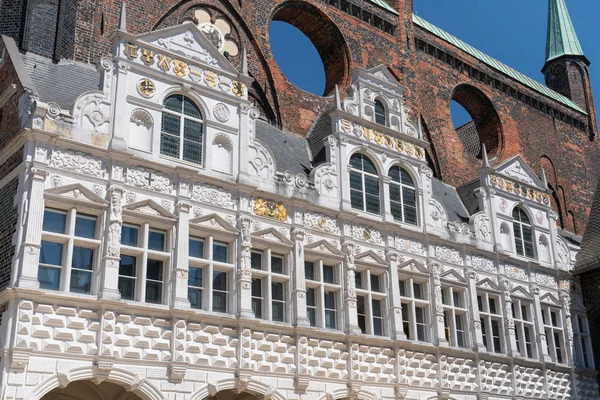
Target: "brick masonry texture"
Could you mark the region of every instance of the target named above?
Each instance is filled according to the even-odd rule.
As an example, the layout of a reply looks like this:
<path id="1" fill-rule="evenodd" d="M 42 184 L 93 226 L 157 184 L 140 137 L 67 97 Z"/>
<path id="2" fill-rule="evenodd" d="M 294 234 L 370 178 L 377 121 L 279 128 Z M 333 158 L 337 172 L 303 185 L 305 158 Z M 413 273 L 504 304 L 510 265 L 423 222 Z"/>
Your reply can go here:
<path id="1" fill-rule="evenodd" d="M 11 277 L 13 260 L 15 252 L 15 248 L 12 242 L 14 233 L 16 229 L 18 213 L 14 198 L 17 194 L 19 178 L 15 178 L 2 188 L 0 190 L 0 214 L 2 217 L 0 220 L 0 290 L 6 288 L 10 282 Z"/>
<path id="2" fill-rule="evenodd" d="M 19 109 L 19 98 L 24 93 L 23 89 L 19 85 L 17 93 L 14 94 L 3 107 L 0 114 L 0 150 L 21 132 L 21 123 Z M 8 53 L 5 53 L 6 61 L 0 65 L 0 93 L 2 93 L 12 84 L 18 84 L 19 80 L 16 72 L 12 66 Z M 4 42 L 0 39 L 0 53 L 4 47 Z"/>
<path id="3" fill-rule="evenodd" d="M 437 175 L 447 183 L 458 186 L 476 178 L 480 161 L 465 149 L 452 125 L 449 104 L 460 84 L 467 87 L 465 102 L 469 102 L 469 93 L 479 92 L 488 98 L 498 120 L 490 127 L 478 127 L 482 141 L 494 147 L 490 153 L 493 165 L 519 154 L 541 175 L 542 160 L 551 163 L 554 169 L 556 194 L 553 200 L 561 215 L 561 227 L 580 234 L 585 226 L 594 187 L 600 173 L 600 162 L 596 120 L 587 67 L 581 60 L 558 59 L 547 65 L 548 85 L 589 111 L 589 116 L 583 115 L 516 82 L 413 24 L 411 0 L 397 0 L 389 2 L 399 15 L 384 10 L 367 1 L 317 0 L 299 1 L 247 0 L 156 1 L 129 0 L 127 4 L 127 30 L 135 34 L 172 26 L 192 17 L 194 7 L 202 6 L 213 14 L 229 18 L 235 28 L 231 35 L 248 52 L 249 72 L 256 81 L 250 89 L 250 95 L 271 122 L 297 135 L 306 136 L 320 114 L 333 105 L 332 99 L 307 93 L 290 83 L 278 67 L 269 45 L 269 25 L 272 18 L 293 24 L 311 39 L 320 53 L 326 69 L 326 95 L 331 95 L 335 83 L 344 91 L 350 83 L 349 71 L 358 66 L 369 68 L 383 63 L 407 89 L 406 97 L 414 122 L 420 118 L 432 145 L 427 154 Z M 35 31 L 52 39 L 54 58 L 64 57 L 94 64 L 110 53 L 109 35 L 118 28 L 120 2 L 113 0 L 62 1 L 59 9 L 48 1 L 33 23 L 29 17 L 25 36 Z M 37 51 L 46 54 L 49 45 L 42 41 Z M 16 28 L 2 28 L 19 40 Z M 230 59 L 239 68 L 241 60 L 240 56 Z M 59 34 L 47 35 L 50 30 L 57 30 Z M 42 7 L 33 2 L 29 7 Z"/>
<path id="4" fill-rule="evenodd" d="M 2 179 L 23 162 L 23 147 L 8 158 L 5 162 L 0 165 L 0 180 Z"/>

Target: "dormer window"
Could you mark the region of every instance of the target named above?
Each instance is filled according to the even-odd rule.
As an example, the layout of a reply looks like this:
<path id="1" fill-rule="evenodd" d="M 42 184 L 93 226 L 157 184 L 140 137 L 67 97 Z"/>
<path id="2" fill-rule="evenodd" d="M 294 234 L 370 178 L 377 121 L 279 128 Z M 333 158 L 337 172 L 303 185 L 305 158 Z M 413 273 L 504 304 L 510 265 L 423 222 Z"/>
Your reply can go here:
<path id="1" fill-rule="evenodd" d="M 391 212 L 395 220 L 401 222 L 413 225 L 417 225 L 417 217 L 416 194 L 415 186 L 413 180 L 406 170 L 398 166 L 394 166 L 390 170 L 388 174 L 391 179 L 390 186 L 390 200 Z"/>
<path id="2" fill-rule="evenodd" d="M 387 119 L 386 110 L 384 105 L 380 100 L 376 99 L 375 102 L 375 122 L 378 124 L 386 126 L 387 124 Z"/>
<path id="3" fill-rule="evenodd" d="M 166 98 L 163 104 L 164 108 L 162 115 L 162 122 L 160 151 L 161 155 L 168 156 L 196 164 L 201 165 L 203 156 L 203 121 L 201 112 L 197 105 L 189 98 L 180 94 L 175 94 Z"/>
<path id="4" fill-rule="evenodd" d="M 375 214 L 380 214 L 380 208 L 379 176 L 374 163 L 366 156 L 360 153 L 355 153 L 350 159 L 350 182 L 351 202 L 352 208 L 363 211 Z"/>
<path id="5" fill-rule="evenodd" d="M 518 255 L 530 258 L 534 258 L 533 230 L 529 218 L 523 209 L 517 206 L 512 212 L 513 222 L 514 236 L 516 252 Z"/>

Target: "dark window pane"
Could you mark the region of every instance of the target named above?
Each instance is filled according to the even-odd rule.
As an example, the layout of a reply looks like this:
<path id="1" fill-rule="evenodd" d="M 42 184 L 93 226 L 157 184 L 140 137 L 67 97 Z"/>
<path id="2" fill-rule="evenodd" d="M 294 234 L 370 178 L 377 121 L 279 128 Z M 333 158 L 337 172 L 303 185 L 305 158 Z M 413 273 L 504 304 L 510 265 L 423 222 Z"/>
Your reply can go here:
<path id="1" fill-rule="evenodd" d="M 423 288 L 423 284 L 417 283 L 413 283 L 413 290 L 414 298 L 419 299 L 424 299 L 424 295 L 425 296 Z"/>
<path id="2" fill-rule="evenodd" d="M 254 252 L 252 252 L 251 255 L 251 268 L 254 269 L 261 270 L 262 268 L 262 253 Z"/>
<path id="3" fill-rule="evenodd" d="M 162 281 L 163 277 L 163 261 L 148 259 L 147 262 L 147 279 L 153 280 Z"/>
<path id="4" fill-rule="evenodd" d="M 307 306 L 314 307 L 316 306 L 315 291 L 315 289 L 313 288 L 308 288 L 307 291 Z"/>
<path id="5" fill-rule="evenodd" d="M 284 284 L 281 282 L 272 282 L 271 288 L 272 290 L 272 299 L 275 300 L 284 301 Z"/>
<path id="6" fill-rule="evenodd" d="M 161 135 L 160 152 L 161 154 L 176 158 L 180 157 L 179 152 L 180 154 L 180 141 L 179 137 L 164 133 Z"/>
<path id="7" fill-rule="evenodd" d="M 188 119 L 184 119 L 184 139 L 194 142 L 202 142 L 202 124 L 203 123 Z"/>
<path id="8" fill-rule="evenodd" d="M 125 255 L 121 255 L 120 260 L 119 271 L 119 275 L 134 277 L 136 276 L 136 257 Z"/>
<path id="9" fill-rule="evenodd" d="M 279 274 L 283 274 L 284 272 L 284 261 L 283 257 L 279 256 L 271 256 L 271 272 Z"/>
<path id="10" fill-rule="evenodd" d="M 357 313 L 360 314 L 365 314 L 365 297 L 363 296 L 358 296 L 357 299 Z"/>
<path id="11" fill-rule="evenodd" d="M 203 287 L 203 269 L 201 268 L 191 267 L 189 268 L 188 281 L 188 286 L 195 287 Z"/>
<path id="12" fill-rule="evenodd" d="M 381 291 L 380 284 L 380 277 L 376 275 L 372 275 L 370 276 L 371 286 L 371 290 L 376 292 L 380 292 Z"/>
<path id="13" fill-rule="evenodd" d="M 356 288 L 361 289 L 363 288 L 362 281 L 362 273 L 360 272 L 355 272 L 355 284 Z"/>
<path id="14" fill-rule="evenodd" d="M 496 305 L 495 299 L 491 298 L 488 299 L 489 303 L 489 312 L 495 314 L 497 314 Z"/>
<path id="15" fill-rule="evenodd" d="M 402 169 L 401 170 L 401 182 L 405 185 L 412 187 L 414 187 L 414 183 L 410 175 L 406 170 Z"/>
<path id="16" fill-rule="evenodd" d="M 227 263 L 228 261 L 228 249 L 227 245 L 219 243 L 213 243 L 213 260 L 219 262 Z"/>
<path id="17" fill-rule="evenodd" d="M 395 184 L 391 184 L 389 185 L 390 197 L 391 201 L 398 202 L 402 201 L 401 200 L 400 190 L 400 186 Z"/>
<path id="18" fill-rule="evenodd" d="M 133 279 L 120 277 L 119 280 L 118 285 L 121 296 L 122 299 L 127 300 L 134 300 L 135 294 L 135 280 Z"/>
<path id="19" fill-rule="evenodd" d="M 213 292 L 213 312 L 217 312 L 226 313 L 227 311 L 227 293 L 221 292 Z"/>
<path id="20" fill-rule="evenodd" d="M 316 309 L 314 308 L 307 308 L 307 316 L 311 327 L 312 326 L 316 326 Z"/>
<path id="21" fill-rule="evenodd" d="M 181 113 L 183 108 L 183 96 L 179 94 L 175 94 L 170 96 L 166 98 L 163 104 L 166 109 Z"/>
<path id="22" fill-rule="evenodd" d="M 363 188 L 362 174 L 355 172 L 350 172 L 350 188 L 357 191 L 362 192 Z"/>
<path id="23" fill-rule="evenodd" d="M 386 113 L 385 108 L 382 102 L 378 100 L 375 100 L 375 122 L 378 124 L 382 125 L 386 125 Z"/>
<path id="24" fill-rule="evenodd" d="M 284 322 L 285 320 L 285 314 L 284 310 L 285 306 L 285 303 L 281 302 L 272 302 L 272 315 L 273 313 L 272 320 L 275 321 L 280 322 Z"/>
<path id="25" fill-rule="evenodd" d="M 75 269 L 85 270 L 92 271 L 93 267 L 94 250 L 92 249 L 79 247 L 75 246 L 73 249 L 73 254 L 71 267 Z"/>
<path id="26" fill-rule="evenodd" d="M 76 216 L 75 231 L 75 236 L 89 238 L 96 238 L 96 227 L 97 217 L 87 215 L 79 214 Z"/>
<path id="27" fill-rule="evenodd" d="M 362 161 L 363 155 L 359 153 L 356 153 L 352 155 L 350 159 L 350 163 L 351 167 L 360 170 L 362 170 Z"/>
<path id="28" fill-rule="evenodd" d="M 325 283 L 329 283 L 334 284 L 335 282 L 335 275 L 334 268 L 333 266 L 323 265 L 323 280 Z"/>
<path id="29" fill-rule="evenodd" d="M 421 307 L 416 307 L 415 310 L 415 321 L 420 324 L 425 324 L 425 310 Z"/>
<path id="30" fill-rule="evenodd" d="M 262 280 L 259 278 L 253 278 L 252 281 L 252 296 L 257 297 L 262 297 Z"/>
<path id="31" fill-rule="evenodd" d="M 165 240 L 166 236 L 164 232 L 162 232 L 150 230 L 149 232 L 148 243 L 148 249 L 158 251 L 165 251 Z"/>
<path id="32" fill-rule="evenodd" d="M 188 297 L 190 301 L 191 307 L 195 309 L 202 309 L 202 297 L 203 291 L 199 289 L 192 288 L 188 288 Z"/>
<path id="33" fill-rule="evenodd" d="M 358 315 L 358 324 L 360 329 L 363 334 L 366 334 L 366 319 L 365 315 Z"/>
<path id="34" fill-rule="evenodd" d="M 365 177 L 365 189 L 366 193 L 374 196 L 378 198 L 379 194 L 379 183 L 377 179 L 375 178 L 369 177 Z"/>
<path id="35" fill-rule="evenodd" d="M 199 258 L 204 258 L 204 248 L 203 250 L 204 241 L 200 239 L 194 239 L 190 238 L 189 241 L 189 255 L 190 257 Z"/>
<path id="36" fill-rule="evenodd" d="M 178 138 L 180 135 L 180 131 L 181 117 L 168 113 L 162 113 L 162 132 L 168 134 L 173 137 Z"/>
<path id="37" fill-rule="evenodd" d="M 162 303 L 162 283 L 159 282 L 147 281 L 146 286 L 146 293 L 145 300 L 147 303 L 158 304 Z"/>
<path id="38" fill-rule="evenodd" d="M 380 300 L 372 300 L 372 308 L 373 316 L 376 317 L 382 317 L 382 305 Z"/>
<path id="39" fill-rule="evenodd" d="M 61 233 L 65 233 L 66 229 L 66 212 L 56 210 L 46 209 L 44 211 L 43 227 L 43 231 L 50 232 Z"/>
<path id="40" fill-rule="evenodd" d="M 184 97 L 184 115 L 192 117 L 198 119 L 202 119 L 202 116 L 200 110 L 196 104 L 189 98 L 188 97 Z"/>
<path id="41" fill-rule="evenodd" d="M 92 275 L 91 271 L 72 270 L 71 273 L 70 291 L 74 293 L 87 294 L 91 293 L 91 281 Z"/>
<path id="42" fill-rule="evenodd" d="M 404 222 L 413 225 L 417 225 L 418 223 L 418 219 L 417 212 L 416 208 L 408 206 L 404 206 Z"/>
<path id="43" fill-rule="evenodd" d="M 137 247 L 138 243 L 139 227 L 127 225 L 122 225 L 121 242 L 124 246 L 125 245 Z"/>
<path id="44" fill-rule="evenodd" d="M 351 204 L 352 208 L 357 209 L 363 211 L 364 209 L 364 203 L 363 196 L 362 192 L 354 191 L 356 190 L 351 190 Z"/>
<path id="45" fill-rule="evenodd" d="M 405 281 L 399 281 L 399 283 L 400 295 L 405 297 L 406 295 L 406 285 Z"/>
<path id="46" fill-rule="evenodd" d="M 61 270 L 58 268 L 46 267 L 40 266 L 38 269 L 38 279 L 41 289 L 59 290 L 60 284 Z"/>
<path id="47" fill-rule="evenodd" d="M 314 271 L 314 263 L 312 262 L 305 261 L 305 279 L 308 280 L 315 280 Z"/>
<path id="48" fill-rule="evenodd" d="M 454 291 L 453 294 L 453 302 L 455 307 L 463 307 L 462 297 L 460 292 Z"/>
<path id="49" fill-rule="evenodd" d="M 218 271 L 213 271 L 213 290 L 226 291 L 227 291 L 227 274 L 226 272 Z"/>
<path id="50" fill-rule="evenodd" d="M 483 300 L 482 296 L 478 295 L 477 298 L 478 306 L 478 310 L 483 312 L 484 311 L 483 304 Z"/>
<path id="51" fill-rule="evenodd" d="M 202 143 L 193 141 L 186 140 L 184 141 L 183 156 L 183 160 L 191 162 L 197 164 L 202 164 Z"/>
<path id="52" fill-rule="evenodd" d="M 39 262 L 42 264 L 46 264 L 58 266 L 62 266 L 63 252 L 63 244 L 50 242 L 46 241 L 42 241 L 41 246 Z"/>
<path id="53" fill-rule="evenodd" d="M 378 175 L 377 170 L 374 163 L 367 157 L 366 156 L 362 156 L 363 162 L 363 166 L 362 170 L 367 173 L 375 175 Z"/>
<path id="54" fill-rule="evenodd" d="M 325 313 L 325 328 L 330 329 L 337 329 L 336 312 L 331 310 L 326 310 Z"/>
<path id="55" fill-rule="evenodd" d="M 383 334 L 383 320 L 380 318 L 374 318 L 373 321 L 373 334 L 377 336 L 382 336 Z"/>
<path id="56" fill-rule="evenodd" d="M 366 211 L 370 213 L 377 214 L 381 213 L 380 212 L 380 206 L 379 197 L 372 196 L 367 194 L 366 199 Z"/>
<path id="57" fill-rule="evenodd" d="M 324 294 L 324 298 L 325 308 L 334 310 L 336 309 L 335 300 L 335 292 L 329 292 L 325 291 Z"/>

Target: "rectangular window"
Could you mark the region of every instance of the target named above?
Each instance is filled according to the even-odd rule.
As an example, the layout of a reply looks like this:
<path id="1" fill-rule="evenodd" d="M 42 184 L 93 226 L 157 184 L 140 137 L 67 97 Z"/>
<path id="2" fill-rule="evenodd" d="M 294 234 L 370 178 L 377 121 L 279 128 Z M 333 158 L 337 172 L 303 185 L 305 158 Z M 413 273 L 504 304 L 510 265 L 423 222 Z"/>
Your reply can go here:
<path id="1" fill-rule="evenodd" d="M 139 239 L 139 226 L 123 224 L 122 228 L 121 239 L 121 244 L 134 247 L 138 247 Z"/>
<path id="2" fill-rule="evenodd" d="M 42 240 L 41 244 L 38 273 L 38 281 L 39 279 L 41 289 L 60 290 L 61 272 L 61 268 L 63 260 L 63 251 L 64 245 L 59 243 L 55 243 Z"/>
<path id="3" fill-rule="evenodd" d="M 272 321 L 283 322 L 285 321 L 285 293 L 284 284 L 281 282 L 272 282 L 271 292 L 272 294 Z"/>
<path id="4" fill-rule="evenodd" d="M 258 270 L 262 270 L 262 252 L 252 252 L 251 255 L 251 268 L 254 269 Z"/>
<path id="5" fill-rule="evenodd" d="M 262 288 L 262 279 L 258 278 L 252 278 L 252 308 L 257 319 L 262 319 L 262 303 L 263 299 Z"/>
<path id="6" fill-rule="evenodd" d="M 418 341 L 425 342 L 429 340 L 429 319 L 428 315 L 429 311 L 429 301 L 427 297 L 427 283 L 423 278 L 419 279 L 410 277 L 405 278 L 401 277 L 399 284 L 402 308 L 403 329 L 408 339 Z M 447 296 L 442 289 L 442 296 L 444 300 Z"/>
<path id="7" fill-rule="evenodd" d="M 464 300 L 463 300 L 466 294 L 465 289 L 454 286 L 442 287 L 444 316 L 444 323 L 446 334 L 446 338 L 451 346 L 464 348 L 468 346 L 467 341 L 466 329 L 467 311 Z"/>
<path id="8" fill-rule="evenodd" d="M 377 275 L 370 274 L 371 287 L 371 291 L 377 292 L 381 292 L 380 277 Z"/>
<path id="9" fill-rule="evenodd" d="M 96 238 L 96 231 L 97 217 L 83 214 L 77 214 L 76 218 L 75 229 L 75 236 L 80 237 L 92 239 Z"/>
<path id="10" fill-rule="evenodd" d="M 204 257 L 204 240 L 202 239 L 194 238 L 190 238 L 189 241 L 189 256 L 194 258 L 203 259 Z"/>
<path id="11" fill-rule="evenodd" d="M 118 284 L 122 299 L 129 300 L 135 300 L 136 273 L 137 261 L 136 257 L 125 255 L 121 255 L 119 269 L 119 282 Z"/>
<path id="12" fill-rule="evenodd" d="M 517 298 L 512 298 L 512 307 L 516 338 L 517 350 L 520 353 L 521 357 L 536 358 L 535 345 L 532 341 L 534 329 L 534 324 L 531 318 L 532 313 L 529 311 L 533 304 Z"/>
<path id="13" fill-rule="evenodd" d="M 150 230 L 148 236 L 148 249 L 158 251 L 165 251 L 165 240 L 166 234 L 160 231 Z"/>
<path id="14" fill-rule="evenodd" d="M 360 329 L 363 334 L 367 334 L 366 321 L 365 296 L 358 296 L 357 299 L 357 306 L 358 324 Z"/>
<path id="15" fill-rule="evenodd" d="M 214 312 L 227 313 L 227 301 L 229 293 L 228 290 L 228 273 L 223 271 L 213 271 L 213 297 L 212 295 L 213 304 L 212 311 Z"/>
<path id="16" fill-rule="evenodd" d="M 149 259 L 147 260 L 146 279 L 146 293 L 145 300 L 147 303 L 160 304 L 162 303 L 163 287 L 163 261 L 157 260 Z"/>
<path id="17" fill-rule="evenodd" d="M 217 242 L 213 242 L 213 261 L 224 263 L 228 263 L 228 245 L 224 243 Z"/>
<path id="18" fill-rule="evenodd" d="M 288 303 L 287 299 L 289 288 L 289 278 L 286 274 L 288 273 L 285 263 L 285 255 L 272 252 L 269 250 L 252 250 L 251 255 L 251 266 L 253 270 L 253 283 L 252 288 L 253 308 L 256 318 L 279 322 L 287 322 L 287 316 L 286 307 Z"/>
<path id="19" fill-rule="evenodd" d="M 284 274 L 284 257 L 280 255 L 272 255 L 271 258 L 271 272 L 273 273 L 280 274 Z"/>
<path id="20" fill-rule="evenodd" d="M 309 262 L 305 261 L 305 279 L 314 281 L 315 280 L 315 276 L 314 269 L 315 269 L 314 264 L 313 262 Z"/>
<path id="21" fill-rule="evenodd" d="M 558 309 L 550 306 L 542 305 L 542 310 L 543 322 L 546 335 L 548 353 L 551 359 L 555 362 L 560 363 L 564 363 L 564 355 L 563 350 L 565 346 L 564 339 L 564 332 L 562 328 L 561 317 L 561 311 Z"/>
<path id="22" fill-rule="evenodd" d="M 88 294 L 91 292 L 91 286 L 94 255 L 94 249 L 74 246 L 73 251 L 71 268 L 70 291 L 75 293 Z"/>
<path id="23" fill-rule="evenodd" d="M 311 326 L 317 326 L 316 314 L 317 314 L 316 298 L 315 289 L 313 288 L 308 288 L 307 291 L 307 316 L 309 320 Z"/>
<path id="24" fill-rule="evenodd" d="M 335 274 L 334 270 L 335 270 L 333 266 L 323 265 L 323 281 L 324 283 L 335 284 Z"/>
<path id="25" fill-rule="evenodd" d="M 305 275 L 307 283 L 307 312 L 310 325 L 327 329 L 337 329 L 337 311 L 338 297 L 341 292 L 341 287 L 336 283 L 336 276 L 337 266 L 326 265 L 323 260 L 317 260 L 315 261 L 305 261 Z"/>
<path id="26" fill-rule="evenodd" d="M 483 340 L 485 346 L 489 352 L 502 353 L 504 348 L 503 339 L 504 335 L 501 335 L 503 324 L 503 320 L 500 307 L 499 308 L 500 300 L 498 295 L 487 293 L 478 293 L 478 303 L 480 320 L 482 327 Z"/>
<path id="27" fill-rule="evenodd" d="M 330 329 L 337 329 L 337 320 L 336 293 L 332 292 L 324 291 L 325 315 L 325 328 Z"/>
<path id="28" fill-rule="evenodd" d="M 379 300 L 372 300 L 373 323 L 373 334 L 377 336 L 383 336 L 383 323 L 382 302 Z"/>
<path id="29" fill-rule="evenodd" d="M 43 224 L 42 230 L 48 232 L 52 232 L 57 233 L 64 234 L 66 233 L 66 229 L 67 213 L 63 211 L 57 210 L 47 209 L 47 207 L 44 211 Z"/>
<path id="30" fill-rule="evenodd" d="M 197 309 L 203 309 L 203 291 L 204 287 L 203 282 L 203 274 L 204 272 L 202 268 L 190 267 L 188 277 L 188 297 L 190 301 L 192 308 Z"/>

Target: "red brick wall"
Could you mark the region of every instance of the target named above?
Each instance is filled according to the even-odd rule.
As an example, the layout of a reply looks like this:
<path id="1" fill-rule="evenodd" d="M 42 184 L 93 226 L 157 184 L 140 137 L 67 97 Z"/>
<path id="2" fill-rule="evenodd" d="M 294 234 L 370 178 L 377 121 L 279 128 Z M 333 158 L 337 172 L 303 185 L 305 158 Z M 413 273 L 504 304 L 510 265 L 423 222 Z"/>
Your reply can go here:
<path id="1" fill-rule="evenodd" d="M 21 123 L 19 115 L 19 99 L 23 92 L 19 79 L 10 59 L 10 55 L 5 50 L 5 61 L 0 66 L 0 93 L 4 93 L 12 84 L 17 84 L 17 91 L 0 110 L 0 150 L 21 132 Z M 4 48 L 4 42 L 0 37 L 0 55 Z"/>

